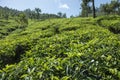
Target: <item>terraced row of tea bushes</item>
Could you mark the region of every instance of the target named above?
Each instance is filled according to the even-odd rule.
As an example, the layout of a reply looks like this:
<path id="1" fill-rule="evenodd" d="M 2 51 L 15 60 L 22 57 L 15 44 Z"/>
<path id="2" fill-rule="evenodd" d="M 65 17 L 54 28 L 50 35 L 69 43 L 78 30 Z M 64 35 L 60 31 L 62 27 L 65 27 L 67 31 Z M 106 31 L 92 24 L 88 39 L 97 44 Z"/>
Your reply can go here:
<path id="1" fill-rule="evenodd" d="M 48 20 L 40 22 L 30 22 L 29 26 L 23 31 L 12 33 L 2 40 L 0 40 L 0 58 L 2 58 L 0 61 L 0 67 L 2 68 L 0 71 L 0 79 L 5 80 L 39 80 L 37 79 L 44 80 L 81 80 L 79 79 L 86 80 L 119 80 L 120 78 L 120 42 L 117 35 L 116 35 L 112 33 L 108 30 L 101 27 L 95 25 L 94 20 L 89 18 L 87 19 L 83 19 L 75 18 L 73 19 L 58 19 Z M 8 65 L 9 61 L 13 61 L 18 59 L 18 61 L 12 62 Z M 57 26 L 57 30 L 61 32 L 57 33 L 55 32 L 57 32 L 55 26 Z M 2 67 L 6 65 L 6 67 Z"/>
<path id="2" fill-rule="evenodd" d="M 1 20 L 0 18 L 0 39 L 3 39 L 4 38 L 15 31 L 17 32 L 22 30 L 22 28 L 19 28 L 18 23 L 14 20 Z"/>
<path id="3" fill-rule="evenodd" d="M 18 29 L 13 32 L 12 33 L 8 35 L 4 38 L 0 40 L 0 68 L 4 67 L 6 64 L 10 64 L 15 63 L 19 61 L 20 61 L 20 56 L 26 52 L 26 51 L 30 49 L 36 44 L 36 40 L 39 40 L 39 38 L 42 38 L 52 35 L 52 33 L 50 30 L 49 32 L 47 31 L 42 32 L 42 30 L 38 29 L 33 29 L 35 28 L 31 29 L 27 28 L 26 30 Z M 33 25 L 32 21 L 30 25 L 29 26 L 29 27 L 33 26 L 32 23 Z M 37 25 L 38 25 L 38 23 L 34 24 Z M 7 30 L 9 28 L 8 26 Z"/>
<path id="4" fill-rule="evenodd" d="M 120 33 L 120 17 L 118 16 L 105 16 L 97 19 L 97 23 L 101 26 L 108 29 L 112 32 L 116 34 Z"/>
<path id="5" fill-rule="evenodd" d="M 54 35 L 55 35 L 54 28 L 53 29 L 54 23 L 50 23 L 47 19 L 46 21 L 41 22 L 35 21 L 37 22 L 33 21 L 30 21 L 29 23 L 29 27 L 25 27 L 27 28 L 23 30 L 21 29 L 17 29 L 10 34 L 5 36 L 5 38 L 1 38 L 0 43 L 0 68 L 4 67 L 6 64 L 10 64 L 15 63 L 20 61 L 20 56 L 24 54 L 25 54 L 26 51 L 34 47 L 34 45 L 36 45 L 38 40 L 42 38 L 48 38 Z M 9 25 L 10 27 L 6 27 L 6 29 L 9 29 L 12 25 Z M 9 23 L 9 24 L 13 24 L 11 23 L 13 22 Z M 3 27 L 0 28 L 4 29 Z"/>

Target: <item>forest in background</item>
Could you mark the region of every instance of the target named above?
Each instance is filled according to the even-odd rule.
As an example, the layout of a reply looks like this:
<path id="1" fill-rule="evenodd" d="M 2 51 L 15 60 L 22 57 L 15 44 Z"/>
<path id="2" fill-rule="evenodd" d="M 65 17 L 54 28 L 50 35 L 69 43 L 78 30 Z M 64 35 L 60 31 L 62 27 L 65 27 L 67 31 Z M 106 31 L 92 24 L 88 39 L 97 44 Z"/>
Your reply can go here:
<path id="1" fill-rule="evenodd" d="M 95 7 L 95 5 L 94 0 L 82 0 L 82 3 L 80 5 L 80 9 L 81 11 L 79 15 L 75 16 L 71 15 L 70 17 L 90 17 L 94 15 L 95 16 L 110 15 L 120 15 L 120 1 L 118 0 L 112 0 L 108 3 L 104 4 L 102 4 L 98 7 Z M 26 18 L 33 19 L 40 19 L 42 20 L 50 18 L 64 18 L 68 17 L 66 15 L 66 13 L 59 12 L 56 14 L 54 14 L 42 13 L 42 10 L 40 8 L 36 8 L 33 10 L 29 9 L 23 10 L 25 11 L 21 11 L 14 9 L 8 8 L 7 6 L 5 7 L 0 6 L 0 18 L 6 18 L 4 19 L 12 18 L 18 16 L 18 14 L 23 13 L 28 17 Z"/>

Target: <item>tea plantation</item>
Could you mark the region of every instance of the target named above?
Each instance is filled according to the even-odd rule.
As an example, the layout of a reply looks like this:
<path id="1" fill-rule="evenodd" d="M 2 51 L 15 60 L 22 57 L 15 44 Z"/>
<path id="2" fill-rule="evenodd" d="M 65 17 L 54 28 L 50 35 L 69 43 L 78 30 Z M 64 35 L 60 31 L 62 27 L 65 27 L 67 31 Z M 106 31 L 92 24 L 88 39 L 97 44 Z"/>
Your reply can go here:
<path id="1" fill-rule="evenodd" d="M 111 16 L 107 17 L 103 16 L 105 17 L 99 17 L 95 19 L 91 18 L 85 18 L 55 19 L 50 19 L 43 21 L 33 20 L 29 20 L 29 22 L 28 27 L 21 28 L 16 26 L 17 23 L 13 20 L 4 20 L 0 19 L 0 80 L 120 80 L 120 34 L 119 36 L 120 30 L 120 17 L 118 16 Z"/>

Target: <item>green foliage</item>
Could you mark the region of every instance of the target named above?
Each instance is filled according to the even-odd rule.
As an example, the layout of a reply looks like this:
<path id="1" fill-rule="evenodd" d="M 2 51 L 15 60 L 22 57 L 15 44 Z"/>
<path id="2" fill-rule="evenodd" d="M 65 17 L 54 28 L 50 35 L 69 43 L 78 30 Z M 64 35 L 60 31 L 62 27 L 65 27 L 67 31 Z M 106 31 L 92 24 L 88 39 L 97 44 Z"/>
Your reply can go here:
<path id="1" fill-rule="evenodd" d="M 7 20 L 7 21 L 3 19 L 4 20 L 0 20 L 0 39 L 4 38 L 14 31 L 15 31 L 17 27 L 16 26 L 16 22 L 13 21 L 15 20 Z"/>
<path id="2" fill-rule="evenodd" d="M 0 39 L 0 79 L 5 80 L 59 80 L 110 80 L 119 80 L 120 78 L 120 53 L 120 40 L 118 37 L 119 35 L 111 33 L 110 31 L 102 27 L 98 26 L 97 22 L 103 23 L 102 20 L 108 20 L 110 21 L 112 19 L 104 19 L 100 20 L 101 18 L 94 19 L 90 18 L 75 18 L 71 19 L 51 19 L 51 24 L 49 20 L 41 21 L 33 21 L 29 20 L 29 23 L 25 30 L 19 29 L 15 29 L 11 34 L 7 33 L 9 34 L 4 38 Z M 119 17 L 115 17 L 115 19 L 111 22 L 115 21 L 120 19 Z M 106 25 L 110 25 L 108 24 L 106 23 Z M 59 30 L 59 34 L 57 33 Z M 14 60 L 18 59 L 18 61 Z M 8 28 L 10 27 L 5 27 Z M 14 62 L 9 62 L 12 61 Z"/>
<path id="3" fill-rule="evenodd" d="M 10 19 L 14 19 L 14 18 L 19 16 L 17 15 L 21 13 L 25 13 L 25 14 L 28 19 L 33 19 L 31 20 L 35 19 L 44 20 L 50 18 L 61 18 L 59 16 L 55 14 L 41 13 L 42 12 L 40 8 L 36 8 L 32 10 L 31 9 L 27 9 L 23 11 L 19 11 L 15 9 L 7 8 L 9 7 L 4 7 L 0 6 L 0 19 L 6 19 L 6 20 Z M 65 15 L 64 13 L 62 17 L 66 17 L 66 13 Z"/>
<path id="4" fill-rule="evenodd" d="M 97 17 L 96 16 L 95 7 L 94 0 L 82 0 L 81 7 L 82 8 L 81 15 L 79 16 L 85 17 L 89 17 L 87 16 L 91 13 L 93 13 L 93 18 Z M 92 6 L 88 5 L 92 2 Z"/>
<path id="5" fill-rule="evenodd" d="M 36 16 L 37 19 L 41 18 L 40 17 L 41 9 L 37 8 L 35 8 L 35 11 L 37 15 Z"/>
<path id="6" fill-rule="evenodd" d="M 66 16 L 67 18 L 66 13 L 59 12 L 56 14 L 60 17 L 58 18 L 66 18 Z"/>
<path id="7" fill-rule="evenodd" d="M 120 33 L 120 17 L 118 16 L 104 16 L 106 17 L 102 17 L 97 19 L 97 23 L 101 26 L 108 29 L 112 32 L 117 34 Z"/>
<path id="8" fill-rule="evenodd" d="M 52 28 L 54 29 L 54 34 L 56 34 L 60 33 L 59 26 L 60 25 L 56 25 Z"/>
<path id="9" fill-rule="evenodd" d="M 109 14 L 118 14 L 119 16 L 120 10 L 119 11 L 120 1 L 118 0 L 110 0 L 112 1 L 108 4 L 109 3 L 103 4 L 100 6 L 101 11 L 102 11 L 108 15 Z"/>
<path id="10" fill-rule="evenodd" d="M 18 28 L 24 28 L 28 26 L 28 20 L 25 14 L 24 13 L 20 13 L 16 19 L 16 21 L 18 24 Z"/>

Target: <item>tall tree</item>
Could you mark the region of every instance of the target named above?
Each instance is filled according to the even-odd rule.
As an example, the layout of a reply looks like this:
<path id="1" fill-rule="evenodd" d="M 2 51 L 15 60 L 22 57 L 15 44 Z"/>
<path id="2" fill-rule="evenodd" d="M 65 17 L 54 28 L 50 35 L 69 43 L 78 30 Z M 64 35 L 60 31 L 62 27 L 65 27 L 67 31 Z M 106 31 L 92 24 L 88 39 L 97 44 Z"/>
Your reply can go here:
<path id="1" fill-rule="evenodd" d="M 88 17 L 88 13 L 87 10 L 88 12 L 87 7 L 87 0 L 82 0 L 82 4 L 81 5 L 82 9 L 81 16 L 84 17 Z"/>
<path id="2" fill-rule="evenodd" d="M 88 17 L 88 15 L 91 11 L 91 5 L 90 7 L 89 3 L 92 2 L 92 6 L 93 18 L 97 17 L 96 16 L 95 7 L 95 1 L 93 0 L 82 0 L 82 5 L 81 3 L 82 11 L 81 16 L 84 17 Z"/>
<path id="3" fill-rule="evenodd" d="M 103 4 L 100 6 L 101 11 L 102 11 L 108 15 L 109 14 L 119 14 L 120 12 L 120 1 L 118 0 L 110 0 L 112 1 L 108 4 L 109 3 Z"/>
<path id="4" fill-rule="evenodd" d="M 31 18 L 31 13 L 32 13 L 31 9 L 28 9 L 24 10 L 25 13 L 28 18 Z"/>
<path id="5" fill-rule="evenodd" d="M 39 8 L 35 8 L 35 11 L 37 15 L 36 16 L 38 20 L 40 17 L 41 9 Z"/>
<path id="6" fill-rule="evenodd" d="M 66 15 L 66 13 L 63 13 L 62 17 L 64 18 L 68 17 Z"/>
<path id="7" fill-rule="evenodd" d="M 95 7 L 94 0 L 92 0 L 93 12 L 93 18 L 97 17 L 96 16 Z"/>
<path id="8" fill-rule="evenodd" d="M 57 15 L 60 17 L 62 17 L 62 12 L 58 12 Z"/>
<path id="9" fill-rule="evenodd" d="M 90 5 L 88 4 L 92 1 L 90 0 L 82 0 L 81 6 L 82 8 L 81 16 L 84 17 L 88 17 L 88 13 L 91 12 L 90 9 Z"/>

